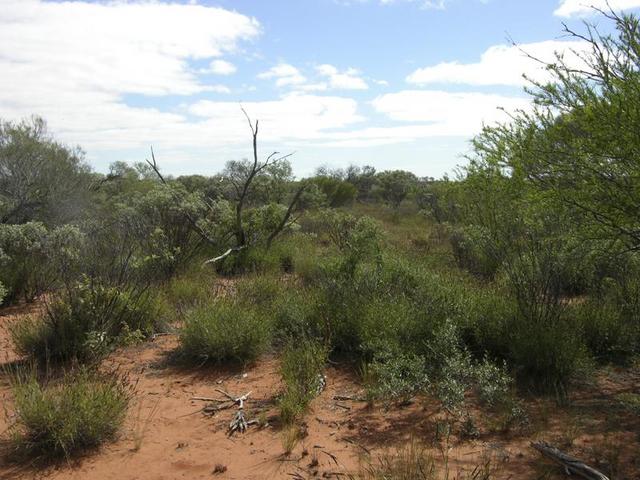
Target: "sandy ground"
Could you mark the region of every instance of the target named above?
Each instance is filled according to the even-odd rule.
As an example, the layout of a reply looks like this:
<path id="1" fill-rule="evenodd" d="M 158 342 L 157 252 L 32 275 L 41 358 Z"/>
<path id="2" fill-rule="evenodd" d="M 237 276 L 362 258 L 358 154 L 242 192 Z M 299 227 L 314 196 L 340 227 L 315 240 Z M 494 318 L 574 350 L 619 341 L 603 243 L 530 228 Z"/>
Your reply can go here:
<path id="1" fill-rule="evenodd" d="M 356 472 L 364 457 L 375 457 L 414 438 L 430 447 L 437 462 L 442 465 L 442 451 L 448 451 L 450 478 L 461 478 L 488 457 L 499 470 L 493 479 L 562 478 L 562 471 L 541 460 L 528 443 L 543 437 L 595 466 L 616 465 L 618 479 L 640 479 L 640 420 L 612 407 L 615 395 L 625 392 L 640 393 L 640 375 L 636 372 L 610 369 L 600 372 L 592 384 L 578 388 L 572 396 L 570 406 L 560 408 L 550 399 L 525 401 L 532 423 L 524 432 L 492 433 L 491 417 L 474 411 L 481 433 L 475 440 L 459 440 L 454 434 L 446 444 L 436 439 L 443 414 L 431 400 L 420 399 L 405 407 L 368 407 L 365 402 L 354 400 L 335 400 L 336 395 L 358 397 L 359 388 L 354 370 L 350 365 L 331 365 L 327 371 L 327 388 L 313 403 L 303 428 L 304 436 L 289 456 L 283 454 L 282 429 L 278 422 L 275 401 L 281 387 L 277 359 L 267 357 L 244 369 L 207 368 L 185 369 L 171 364 L 167 359 L 178 343 L 174 336 L 161 336 L 150 342 L 116 352 L 104 364 L 105 369 L 118 368 L 136 384 L 136 394 L 124 430 L 118 440 L 73 462 L 42 468 L 0 464 L 0 478 L 10 480 L 38 479 L 117 480 L 223 479 L 273 479 L 348 478 L 346 474 Z M 248 433 L 227 436 L 227 427 L 236 409 L 223 410 L 210 417 L 200 411 L 206 402 L 191 400 L 197 396 L 223 399 L 217 388 L 238 396 L 251 391 L 246 407 L 247 417 L 268 421 L 264 427 L 250 426 Z M 0 362 L 16 361 L 6 330 L 7 323 L 18 319 L 38 307 L 0 309 Z M 7 415 L 0 414 L 0 431 L 4 433 L 11 419 L 11 396 L 7 378 L 0 365 L 0 398 Z"/>

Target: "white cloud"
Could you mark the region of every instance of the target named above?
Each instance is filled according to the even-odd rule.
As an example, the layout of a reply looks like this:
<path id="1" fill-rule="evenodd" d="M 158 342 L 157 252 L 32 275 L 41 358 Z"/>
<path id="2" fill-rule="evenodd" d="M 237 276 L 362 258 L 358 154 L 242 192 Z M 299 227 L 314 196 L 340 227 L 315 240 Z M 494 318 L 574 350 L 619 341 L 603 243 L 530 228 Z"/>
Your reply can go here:
<path id="1" fill-rule="evenodd" d="M 262 138 L 267 141 L 322 139 L 327 135 L 327 131 L 350 126 L 364 120 L 357 112 L 357 103 L 354 99 L 332 96 L 321 96 L 299 93 L 290 93 L 277 100 L 243 103 L 243 107 L 254 119 L 260 119 Z M 241 114 L 238 103 L 202 100 L 191 106 L 189 112 L 200 117 L 215 129 L 218 134 L 221 130 L 228 137 L 246 140 L 246 123 Z"/>
<path id="2" fill-rule="evenodd" d="M 209 72 L 219 75 L 230 75 L 236 72 L 237 70 L 236 66 L 228 61 L 222 60 L 213 60 L 210 64 L 209 68 Z"/>
<path id="3" fill-rule="evenodd" d="M 155 109 L 128 106 L 123 99 L 125 95 L 134 94 L 145 96 L 188 95 L 209 91 L 227 93 L 227 86 L 202 84 L 198 72 L 189 63 L 193 60 L 209 60 L 238 50 L 240 42 L 258 37 L 260 25 L 252 18 L 227 10 L 195 4 L 163 3 L 153 1 L 67 2 L 45 2 L 37 0 L 0 0 L 0 117 L 14 119 L 34 114 L 43 115 L 62 140 L 81 144 L 88 148 L 125 148 L 137 142 L 147 143 L 158 136 L 176 137 L 171 127 L 179 129 L 185 122 L 181 115 L 161 112 Z"/>
<path id="4" fill-rule="evenodd" d="M 276 79 L 276 85 L 279 87 L 290 85 L 297 85 L 305 83 L 307 80 L 300 72 L 297 68 L 292 65 L 284 63 L 280 63 L 267 71 L 259 74 L 257 78 L 264 79 Z"/>
<path id="5" fill-rule="evenodd" d="M 515 46 L 499 45 L 493 46 L 484 52 L 478 62 L 474 63 L 464 64 L 457 62 L 446 62 L 416 70 L 407 77 L 407 81 L 412 84 L 425 85 L 437 83 L 445 83 L 475 85 L 493 85 L 522 86 L 527 84 L 523 74 L 529 78 L 538 81 L 545 81 L 551 78 L 550 74 L 541 63 L 528 57 L 527 54 L 548 63 L 555 61 L 555 52 L 563 53 L 565 61 L 573 65 L 583 65 L 575 52 L 585 52 L 588 48 L 588 43 L 580 41 L 558 41 L 552 40 Z"/>
<path id="6" fill-rule="evenodd" d="M 553 12 L 557 16 L 565 17 L 580 16 L 584 16 L 597 13 L 592 7 L 607 11 L 611 8 L 618 11 L 640 7 L 640 0 L 561 0 L 559 7 Z"/>
<path id="7" fill-rule="evenodd" d="M 208 87 L 210 91 L 223 94 L 230 94 L 232 90 L 228 87 L 224 85 L 214 85 L 209 87 Z"/>
<path id="8" fill-rule="evenodd" d="M 501 108 L 509 112 L 530 108 L 530 102 L 527 98 L 481 93 L 456 93 L 433 90 L 407 90 L 383 95 L 373 100 L 372 105 L 379 112 L 384 114 L 394 121 L 428 123 L 422 129 L 423 135 L 430 136 L 470 136 L 479 132 L 483 124 L 490 124 L 507 120 L 508 116 Z"/>
<path id="9" fill-rule="evenodd" d="M 366 82 L 359 76 L 360 72 L 356 69 L 350 68 L 343 72 L 340 72 L 337 68 L 332 65 L 327 64 L 323 64 L 316 67 L 318 74 L 324 77 L 326 77 L 330 88 L 350 90 L 365 90 L 369 88 Z"/>

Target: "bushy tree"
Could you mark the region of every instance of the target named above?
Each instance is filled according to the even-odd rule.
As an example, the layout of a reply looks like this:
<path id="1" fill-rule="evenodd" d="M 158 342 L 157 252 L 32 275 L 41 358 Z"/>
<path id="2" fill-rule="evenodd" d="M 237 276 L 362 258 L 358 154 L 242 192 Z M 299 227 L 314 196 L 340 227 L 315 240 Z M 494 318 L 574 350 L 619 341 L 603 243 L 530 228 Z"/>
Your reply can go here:
<path id="1" fill-rule="evenodd" d="M 397 209 L 403 201 L 407 198 L 414 188 L 417 182 L 417 178 L 413 173 L 401 170 L 387 171 L 378 173 L 376 177 L 379 195 L 387 203 L 395 209 Z"/>
<path id="2" fill-rule="evenodd" d="M 88 200 L 89 187 L 92 180 L 89 166 L 84 162 L 83 154 L 78 148 L 72 149 L 57 142 L 49 135 L 45 121 L 37 117 L 19 122 L 5 122 L 0 120 L 0 223 L 24 223 L 30 221 L 40 221 L 50 225 L 63 223 L 77 216 Z"/>

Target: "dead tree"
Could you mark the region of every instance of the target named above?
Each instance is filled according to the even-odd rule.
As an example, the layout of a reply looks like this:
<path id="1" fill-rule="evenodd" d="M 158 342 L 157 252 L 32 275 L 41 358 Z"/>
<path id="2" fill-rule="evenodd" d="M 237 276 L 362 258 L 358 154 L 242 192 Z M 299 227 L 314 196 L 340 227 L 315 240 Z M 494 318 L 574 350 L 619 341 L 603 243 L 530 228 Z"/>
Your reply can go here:
<path id="1" fill-rule="evenodd" d="M 223 253 L 204 262 L 204 265 L 217 263 L 230 255 L 254 246 L 263 241 L 267 249 L 270 247 L 274 239 L 294 223 L 298 218 L 291 218 L 298 209 L 301 197 L 307 186 L 307 182 L 302 182 L 294 194 L 283 217 L 276 227 L 262 238 L 248 238 L 244 223 L 243 216 L 246 205 L 251 192 L 254 180 L 269 167 L 275 165 L 292 156 L 293 153 L 282 155 L 278 152 L 273 152 L 262 161 L 259 160 L 258 145 L 259 121 L 252 122 L 246 111 L 241 109 L 251 129 L 253 154 L 248 170 L 245 175 L 239 178 L 229 176 L 229 180 L 236 194 L 235 217 L 234 227 L 232 233 L 236 244 Z M 193 230 L 212 246 L 219 247 L 218 243 L 205 231 L 189 213 L 184 212 Z M 169 186 L 167 181 L 161 173 L 154 154 L 151 148 L 151 160 L 146 160 L 164 186 Z"/>

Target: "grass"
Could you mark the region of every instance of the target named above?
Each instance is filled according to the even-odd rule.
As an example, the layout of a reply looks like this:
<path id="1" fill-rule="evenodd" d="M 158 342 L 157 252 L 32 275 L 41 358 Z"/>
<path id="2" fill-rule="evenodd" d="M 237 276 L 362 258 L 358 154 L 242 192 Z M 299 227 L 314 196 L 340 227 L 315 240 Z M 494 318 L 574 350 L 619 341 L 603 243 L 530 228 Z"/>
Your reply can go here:
<path id="1" fill-rule="evenodd" d="M 411 440 L 407 444 L 392 452 L 388 452 L 381 455 L 375 460 L 370 459 L 365 462 L 356 478 L 364 480 L 436 480 L 438 477 L 435 462 L 432 456 L 427 449 L 415 440 Z"/>
<path id="2" fill-rule="evenodd" d="M 132 396 L 132 392 L 125 379 L 117 375 L 104 376 L 83 369 L 65 374 L 61 379 L 40 382 L 34 372 L 16 374 L 13 378 L 12 384 L 15 401 L 15 423 L 9 428 L 8 453 L 9 458 L 20 461 L 26 459 L 54 460 L 65 459 L 97 447 L 115 438 L 124 421 L 128 406 Z"/>
<path id="3" fill-rule="evenodd" d="M 282 355 L 281 366 L 281 373 L 285 386 L 285 390 L 279 400 L 280 416 L 283 424 L 290 425 L 299 420 L 306 411 L 311 400 L 318 394 L 321 387 L 322 373 L 327 357 L 327 350 L 318 343 L 307 341 L 299 345 L 287 347 Z"/>

